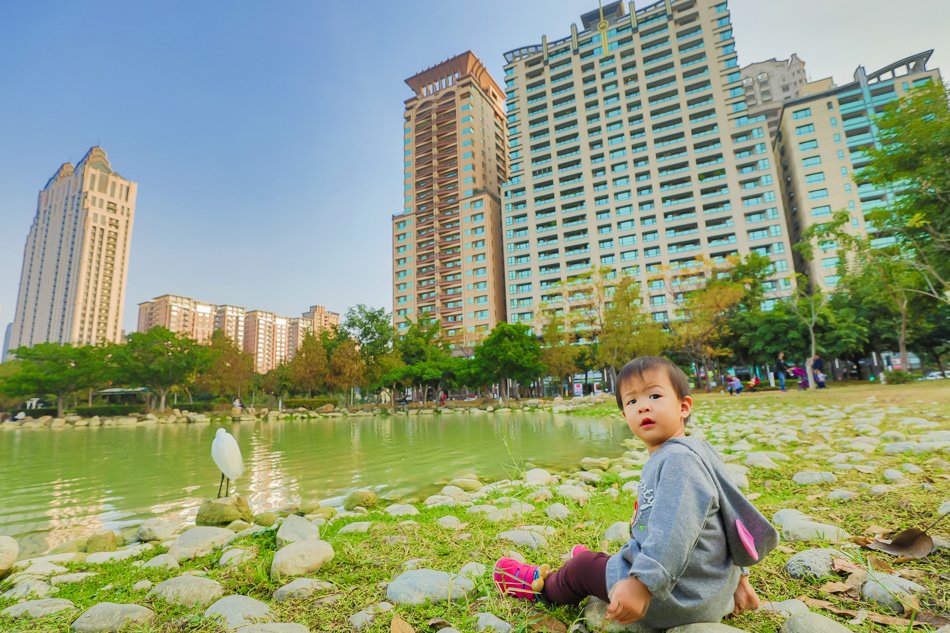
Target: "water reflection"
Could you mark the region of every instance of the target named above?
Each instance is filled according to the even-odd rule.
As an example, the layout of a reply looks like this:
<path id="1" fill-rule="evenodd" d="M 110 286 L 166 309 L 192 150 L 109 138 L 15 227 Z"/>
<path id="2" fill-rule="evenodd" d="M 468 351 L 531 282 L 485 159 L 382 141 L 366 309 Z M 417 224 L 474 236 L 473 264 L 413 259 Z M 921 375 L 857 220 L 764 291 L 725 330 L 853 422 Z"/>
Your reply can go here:
<path id="1" fill-rule="evenodd" d="M 543 467 L 565 467 L 588 455 L 620 455 L 629 432 L 620 418 L 582 418 L 542 412 L 486 415 L 412 416 L 227 424 L 245 456 L 245 474 L 235 483 L 239 492 L 248 497 L 253 509 L 276 508 L 305 499 L 338 502 L 341 496 L 356 488 L 370 487 L 383 494 L 400 495 L 426 492 L 434 483 L 472 472 L 486 478 L 510 478 L 528 463 Z M 209 455 L 215 424 L 138 427 L 67 428 L 58 433 L 29 429 L 0 433 L 0 533 L 17 537 L 28 554 L 46 551 L 71 540 L 105 529 L 118 530 L 157 515 L 180 521 L 192 520 L 202 499 L 215 496 L 220 475 Z"/>

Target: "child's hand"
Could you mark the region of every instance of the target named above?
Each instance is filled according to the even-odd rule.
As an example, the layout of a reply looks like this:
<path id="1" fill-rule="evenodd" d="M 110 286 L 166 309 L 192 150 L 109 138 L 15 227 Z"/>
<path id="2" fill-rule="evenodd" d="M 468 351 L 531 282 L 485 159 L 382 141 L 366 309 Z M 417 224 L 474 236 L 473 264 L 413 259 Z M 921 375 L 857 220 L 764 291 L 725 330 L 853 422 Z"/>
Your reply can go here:
<path id="1" fill-rule="evenodd" d="M 646 586 L 638 579 L 634 577 L 630 577 L 616 584 L 610 597 L 610 602 L 606 614 L 606 618 L 615 620 L 621 624 L 628 624 L 642 619 L 646 612 L 652 598 L 652 595 Z"/>
<path id="2" fill-rule="evenodd" d="M 754 589 L 749 582 L 748 577 L 743 575 L 740 579 L 734 595 L 735 608 L 732 615 L 740 615 L 743 611 L 756 609 L 760 606 L 760 601 Z"/>

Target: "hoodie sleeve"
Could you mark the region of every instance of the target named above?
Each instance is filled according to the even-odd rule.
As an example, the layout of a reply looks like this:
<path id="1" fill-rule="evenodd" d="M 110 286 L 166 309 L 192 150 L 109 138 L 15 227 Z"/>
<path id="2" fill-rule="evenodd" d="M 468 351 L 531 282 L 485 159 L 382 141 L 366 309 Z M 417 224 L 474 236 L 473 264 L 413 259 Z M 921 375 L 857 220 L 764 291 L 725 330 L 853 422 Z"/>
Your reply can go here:
<path id="1" fill-rule="evenodd" d="M 668 595 L 685 569 L 690 555 L 698 540 L 717 495 L 716 489 L 699 457 L 693 451 L 672 451 L 660 465 L 653 503 L 643 526 L 640 521 L 633 528 L 640 543 L 639 551 L 633 558 L 629 575 L 636 577 L 647 586 L 653 596 L 662 599 Z"/>

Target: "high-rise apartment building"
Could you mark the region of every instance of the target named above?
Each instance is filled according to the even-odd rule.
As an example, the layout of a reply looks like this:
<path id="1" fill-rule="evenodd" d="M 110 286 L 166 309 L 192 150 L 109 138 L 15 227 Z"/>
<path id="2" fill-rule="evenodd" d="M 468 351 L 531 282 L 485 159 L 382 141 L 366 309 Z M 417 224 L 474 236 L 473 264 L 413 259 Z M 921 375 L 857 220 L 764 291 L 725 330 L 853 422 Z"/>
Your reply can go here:
<path id="1" fill-rule="evenodd" d="M 60 167 L 39 194 L 37 212 L 26 241 L 20 284 L 10 343 L 11 349 L 46 342 L 96 344 L 122 341 L 122 321 L 131 233 L 136 201 L 137 184 L 122 177 L 114 171 L 104 149 L 93 146 L 76 166 L 66 162 Z"/>
<path id="2" fill-rule="evenodd" d="M 302 318 L 310 322 L 310 330 L 318 332 L 339 326 L 340 322 L 340 317 L 339 313 L 328 311 L 324 306 L 318 305 L 311 305 L 309 310 L 303 313 Z"/>
<path id="3" fill-rule="evenodd" d="M 275 368 L 288 360 L 288 346 L 290 331 L 290 318 L 260 310 L 253 310 L 246 313 L 245 326 L 244 351 L 254 355 L 254 370 L 258 373 L 265 373 Z"/>
<path id="4" fill-rule="evenodd" d="M 410 320 L 433 319 L 440 321 L 444 334 L 457 346 L 484 336 L 496 323 L 505 319 L 500 200 L 501 183 L 507 178 L 507 145 L 503 93 L 479 60 L 469 51 L 443 62 L 405 80 L 415 94 L 405 102 L 404 125 L 404 174 L 405 202 L 403 211 L 393 216 L 394 322 L 397 334 L 405 332 Z"/>
<path id="5" fill-rule="evenodd" d="M 286 357 L 288 361 L 292 360 L 303 343 L 306 336 L 314 333 L 314 322 L 310 319 L 304 317 L 302 318 L 293 318 L 289 319 L 288 332 L 288 345 Z"/>
<path id="6" fill-rule="evenodd" d="M 183 334 L 201 343 L 209 342 L 215 327 L 215 314 L 217 306 L 185 297 L 174 295 L 163 295 L 139 304 L 137 331 L 144 332 L 156 327 L 163 327 L 173 332 Z"/>
<path id="7" fill-rule="evenodd" d="M 751 64 L 742 68 L 740 72 L 749 116 L 766 115 L 770 137 L 774 139 L 783 102 L 797 98 L 799 94 L 799 89 L 807 83 L 803 60 L 793 53 L 790 58 L 785 60 L 772 59 Z"/>
<path id="8" fill-rule="evenodd" d="M 243 347 L 244 335 L 244 325 L 246 310 L 242 307 L 224 304 L 216 306 L 215 314 L 214 329 L 223 331 L 226 336 L 239 347 Z"/>
<path id="9" fill-rule="evenodd" d="M 860 171 L 868 162 L 867 149 L 881 147 L 881 140 L 874 119 L 886 105 L 902 97 L 915 87 L 942 81 L 939 71 L 926 66 L 933 51 L 927 51 L 900 60 L 869 74 L 860 66 L 856 69 L 853 82 L 817 92 L 806 85 L 803 97 L 784 103 L 775 148 L 776 159 L 783 173 L 782 189 L 790 227 L 794 240 L 799 241 L 803 233 L 814 224 L 828 221 L 834 211 L 847 209 L 851 216 L 850 230 L 857 235 L 873 234 L 874 228 L 866 221 L 866 213 L 895 202 L 895 191 L 877 187 L 860 179 Z M 825 242 L 809 263 L 796 256 L 797 268 L 821 287 L 828 288 L 837 285 L 837 258 L 833 243 Z"/>
<path id="10" fill-rule="evenodd" d="M 563 292 L 577 277 L 602 268 L 633 277 L 639 282 L 647 308 L 658 322 L 677 317 L 677 303 L 704 278 L 704 261 L 723 262 L 730 256 L 757 252 L 772 261 L 766 288 L 774 298 L 792 289 L 791 253 L 764 116 L 748 117 L 727 2 L 712 0 L 662 0 L 635 10 L 632 3 L 613 2 L 581 16 L 581 26 L 572 25 L 570 36 L 517 49 L 506 53 L 505 77 L 512 175 L 504 187 L 504 219 L 509 321 L 541 324 L 544 308 L 564 300 Z"/>

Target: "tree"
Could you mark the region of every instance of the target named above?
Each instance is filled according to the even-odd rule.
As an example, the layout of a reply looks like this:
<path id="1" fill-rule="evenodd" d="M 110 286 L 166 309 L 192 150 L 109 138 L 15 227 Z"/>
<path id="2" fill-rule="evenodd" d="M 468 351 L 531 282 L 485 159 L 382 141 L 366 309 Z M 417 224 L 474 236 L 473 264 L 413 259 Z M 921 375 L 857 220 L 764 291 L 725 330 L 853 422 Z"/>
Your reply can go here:
<path id="1" fill-rule="evenodd" d="M 503 401 L 509 399 L 508 380 L 513 380 L 521 384 L 527 384 L 543 375 L 544 367 L 541 363 L 541 352 L 538 340 L 526 324 L 510 324 L 501 321 L 493 329 L 486 338 L 475 347 L 475 362 L 479 372 L 483 375 L 500 384 Z"/>
<path id="2" fill-rule="evenodd" d="M 203 348 L 196 341 L 162 327 L 156 327 L 147 331 L 129 334 L 127 344 L 116 348 L 115 356 L 118 379 L 129 385 L 146 386 L 159 397 L 159 411 L 164 413 L 167 393 L 174 387 L 188 384 L 207 368 L 210 358 Z"/>
<path id="3" fill-rule="evenodd" d="M 561 385 L 571 382 L 571 377 L 577 371 L 576 350 L 570 333 L 566 330 L 563 317 L 557 314 L 551 314 L 543 326 L 541 336 L 542 342 L 541 361 L 547 370 L 548 375 L 557 378 Z"/>
<path id="4" fill-rule="evenodd" d="M 859 184 L 865 182 L 897 192 L 897 202 L 869 213 L 870 224 L 884 235 L 895 238 L 908 264 L 918 273 L 921 284 L 906 288 L 910 292 L 924 294 L 944 303 L 950 303 L 950 169 L 947 164 L 950 153 L 950 112 L 946 87 L 936 82 L 912 91 L 904 98 L 885 107 L 884 114 L 875 121 L 882 141 L 881 146 L 867 149 L 871 162 L 857 175 Z"/>
<path id="5" fill-rule="evenodd" d="M 216 396 L 226 396 L 230 394 L 236 394 L 238 398 L 242 398 L 242 393 L 251 385 L 254 375 L 254 365 L 253 356 L 240 350 L 234 342 L 221 330 L 215 330 L 212 335 L 210 343 L 206 350 L 209 356 L 207 369 L 198 377 L 198 385 Z"/>
<path id="6" fill-rule="evenodd" d="M 630 360 L 638 356 L 652 356 L 659 355 L 667 344 L 667 336 L 661 325 L 642 310 L 639 285 L 631 278 L 625 277 L 620 280 L 614 291 L 609 305 L 604 312 L 603 326 L 596 351 L 598 363 L 610 369 L 612 385 L 616 383 L 616 370 Z"/>
<path id="7" fill-rule="evenodd" d="M 294 357 L 288 365 L 290 381 L 295 390 L 306 392 L 308 398 L 325 387 L 330 373 L 330 366 L 326 351 L 320 338 L 309 332 L 302 342 Z"/>
<path id="8" fill-rule="evenodd" d="M 284 397 L 289 394 L 293 386 L 290 369 L 287 364 L 282 363 L 264 374 L 255 374 L 254 380 L 255 388 L 258 388 L 265 393 L 279 399 Z"/>
<path id="9" fill-rule="evenodd" d="M 104 379 L 103 364 L 105 359 L 103 348 L 54 343 L 41 343 L 31 347 L 21 347 L 13 351 L 17 359 L 18 370 L 6 376 L 0 384 L 0 391 L 8 395 L 56 396 L 57 417 L 63 417 L 65 410 L 65 402 L 68 395 L 79 390 L 94 387 Z"/>
<path id="10" fill-rule="evenodd" d="M 816 327 L 830 297 L 822 292 L 819 288 L 808 285 L 806 279 L 802 278 L 797 286 L 796 294 L 788 304 L 791 311 L 807 329 L 809 337 L 809 351 L 806 361 L 806 371 L 809 389 L 816 389 L 816 384 L 812 369 L 814 358 L 818 350 L 817 343 Z"/>
<path id="11" fill-rule="evenodd" d="M 455 369 L 451 357 L 451 351 L 442 336 L 440 323 L 436 320 L 420 318 L 417 322 L 410 321 L 405 334 L 395 341 L 395 348 L 405 366 L 405 369 L 395 369 L 387 377 L 388 384 L 401 383 L 408 386 L 415 385 L 421 389 L 423 402 L 427 401 L 429 388 L 441 388 L 443 380 L 447 377 L 446 373 Z"/>
<path id="12" fill-rule="evenodd" d="M 330 387 L 344 392 L 347 405 L 353 404 L 352 389 L 358 385 L 363 376 L 365 369 L 365 364 L 358 351 L 356 342 L 351 339 L 346 339 L 338 344 L 334 350 L 329 360 L 329 370 L 327 381 Z"/>
<path id="13" fill-rule="evenodd" d="M 381 385 L 380 378 L 394 366 L 393 358 L 388 356 L 392 354 L 394 333 L 391 315 L 383 308 L 372 308 L 360 304 L 349 309 L 345 316 L 342 329 L 357 342 L 360 354 L 365 366 L 363 382 L 371 388 L 377 388 Z"/>

